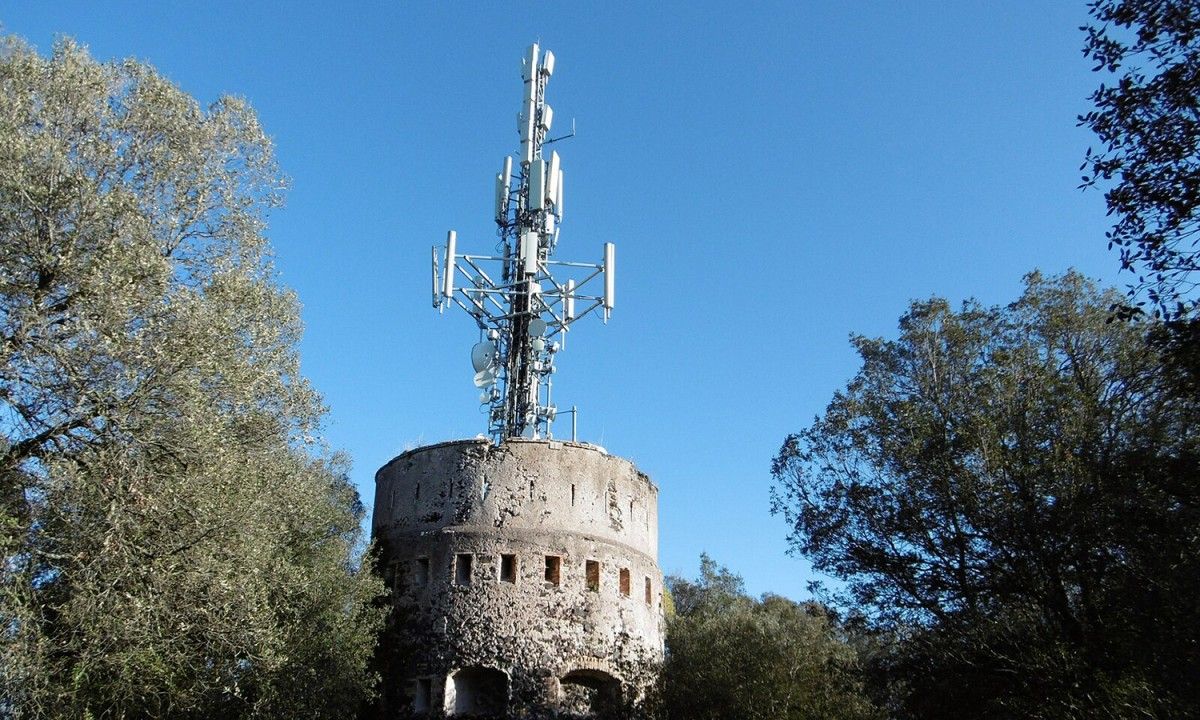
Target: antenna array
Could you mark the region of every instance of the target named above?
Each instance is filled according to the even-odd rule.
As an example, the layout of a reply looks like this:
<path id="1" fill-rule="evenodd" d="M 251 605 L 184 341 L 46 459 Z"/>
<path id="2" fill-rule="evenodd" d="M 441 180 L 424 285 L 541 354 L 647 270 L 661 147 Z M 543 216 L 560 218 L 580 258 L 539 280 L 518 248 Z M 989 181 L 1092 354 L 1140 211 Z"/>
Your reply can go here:
<path id="1" fill-rule="evenodd" d="M 602 262 L 594 264 L 553 260 L 563 216 L 563 172 L 557 151 L 544 156 L 545 146 L 575 134 L 547 140 L 554 113 L 545 100 L 546 86 L 554 71 L 555 55 L 532 44 L 522 62 L 524 100 L 517 121 L 520 144 L 520 158 L 505 157 L 501 171 L 495 178 L 496 255 L 458 254 L 456 231 L 449 231 L 445 248 L 433 247 L 433 305 L 441 311 L 452 302 L 476 319 L 481 338 L 471 351 L 476 387 L 481 389 L 480 403 L 488 414 L 489 433 L 496 443 L 507 437 L 551 437 L 551 426 L 558 412 L 550 397 L 557 353 L 565 346 L 566 334 L 574 321 L 599 309 L 605 323 L 609 319 L 615 300 L 615 245 L 605 242 Z M 585 294 L 597 278 L 602 280 L 601 294 Z"/>

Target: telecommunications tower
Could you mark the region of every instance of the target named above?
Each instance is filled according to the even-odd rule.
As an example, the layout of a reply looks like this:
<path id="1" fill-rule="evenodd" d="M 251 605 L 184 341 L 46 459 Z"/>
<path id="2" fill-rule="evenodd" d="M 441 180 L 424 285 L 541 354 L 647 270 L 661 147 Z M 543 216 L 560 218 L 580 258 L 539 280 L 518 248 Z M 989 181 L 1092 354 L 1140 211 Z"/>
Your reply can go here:
<path id="1" fill-rule="evenodd" d="M 523 99 L 518 119 L 520 154 L 505 158 L 495 186 L 496 249 L 490 254 L 459 253 L 456 233 L 450 230 L 445 247 L 432 250 L 434 307 L 459 306 L 475 320 L 480 336 L 470 353 L 491 437 L 446 441 L 407 450 L 376 472 L 372 531 L 394 606 L 391 663 L 386 667 L 380 709 L 384 717 L 556 720 L 640 716 L 664 659 L 663 575 L 658 565 L 658 488 L 632 463 L 586 441 L 553 439 L 549 433 L 557 412 L 551 396 L 555 360 L 575 319 L 594 312 L 607 321 L 614 304 L 614 245 L 605 243 L 601 262 L 593 264 L 554 260 L 563 214 L 563 173 L 560 156 L 548 148 L 564 137 L 550 138 L 552 112 L 544 97 L 555 63 L 554 55 L 533 44 L 522 61 Z"/>
<path id="2" fill-rule="evenodd" d="M 563 170 L 558 152 L 545 153 L 548 146 L 575 133 L 549 139 L 554 111 L 545 100 L 547 84 L 554 71 L 555 56 L 533 44 L 522 61 L 523 101 L 516 120 L 521 143 L 519 157 L 505 156 L 501 172 L 495 176 L 495 221 L 498 227 L 494 254 L 459 254 L 456 231 L 449 230 L 444 248 L 433 247 L 433 305 L 440 310 L 453 302 L 475 319 L 481 336 L 471 352 L 475 386 L 481 390 L 480 403 L 487 408 L 489 433 L 495 443 L 511 437 L 548 438 L 557 412 L 551 396 L 556 355 L 565 345 L 566 334 L 574 321 L 598 309 L 606 323 L 615 304 L 615 245 L 605 242 L 600 264 L 553 260 L 563 218 Z M 586 294 L 595 285 L 601 293 Z"/>

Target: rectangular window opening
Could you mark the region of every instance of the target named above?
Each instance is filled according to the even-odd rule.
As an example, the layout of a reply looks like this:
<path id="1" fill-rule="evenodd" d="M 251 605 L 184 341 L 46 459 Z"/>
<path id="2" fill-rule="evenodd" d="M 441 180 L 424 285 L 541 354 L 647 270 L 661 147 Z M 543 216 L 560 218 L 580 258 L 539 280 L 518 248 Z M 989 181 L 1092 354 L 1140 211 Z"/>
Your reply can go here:
<path id="1" fill-rule="evenodd" d="M 412 710 L 419 713 L 426 712 L 430 709 L 432 690 L 432 678 L 420 678 L 415 681 L 413 689 Z"/>
<path id="2" fill-rule="evenodd" d="M 472 554 L 457 554 L 455 560 L 455 584 L 460 585 L 467 585 L 471 584 L 473 560 Z"/>
<path id="3" fill-rule="evenodd" d="M 545 558 L 545 581 L 555 586 L 559 586 L 561 577 L 561 557 L 557 556 L 547 555 Z"/>
<path id="4" fill-rule="evenodd" d="M 430 563 L 429 558 L 423 557 L 416 560 L 414 571 L 414 584 L 419 587 L 428 584 L 429 579 Z"/>
<path id="5" fill-rule="evenodd" d="M 501 554 L 500 579 L 502 582 L 515 583 L 517 574 L 517 556 L 514 554 Z"/>
<path id="6" fill-rule="evenodd" d="M 575 484 L 571 484 L 571 504 L 573 508 L 576 503 L 576 488 Z"/>
<path id="7" fill-rule="evenodd" d="M 586 560 L 586 580 L 587 590 L 593 592 L 599 592 L 600 586 L 600 562 L 593 560 Z"/>
<path id="8" fill-rule="evenodd" d="M 648 605 L 652 605 L 653 601 L 651 577 L 645 577 L 645 603 Z"/>
<path id="9" fill-rule="evenodd" d="M 403 561 L 396 561 L 393 568 L 391 577 L 393 590 L 398 594 L 402 593 L 407 589 L 406 576 L 407 564 Z"/>
<path id="10" fill-rule="evenodd" d="M 619 572 L 619 589 L 622 596 L 629 597 L 631 593 L 631 581 L 629 568 L 621 568 Z"/>

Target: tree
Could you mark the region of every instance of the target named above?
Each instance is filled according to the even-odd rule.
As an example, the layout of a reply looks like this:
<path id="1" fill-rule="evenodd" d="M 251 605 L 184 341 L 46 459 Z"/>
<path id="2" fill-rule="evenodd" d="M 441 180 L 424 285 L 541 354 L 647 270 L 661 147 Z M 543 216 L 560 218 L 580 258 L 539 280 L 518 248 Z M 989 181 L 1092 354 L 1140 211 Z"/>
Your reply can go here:
<path id="1" fill-rule="evenodd" d="M 11 36 L 0 45 L 0 493 L 0 698 L 0 717 L 339 717 L 351 712 L 373 683 L 366 668 L 382 613 L 368 607 L 381 585 L 356 567 L 362 510 L 340 460 L 315 442 L 324 408 L 299 371 L 296 347 L 301 330 L 296 299 L 276 285 L 263 232 L 266 211 L 278 204 L 282 187 L 267 138 L 246 102 L 224 97 L 206 110 L 148 66 L 137 62 L 98 63 L 70 40 L 59 41 L 48 59 Z"/>
<path id="2" fill-rule="evenodd" d="M 1081 124 L 1095 132 L 1102 145 L 1096 153 L 1089 149 L 1084 164 L 1083 186 L 1112 183 L 1106 192 L 1107 209 L 1116 221 L 1108 236 L 1110 247 L 1119 247 L 1122 268 L 1138 274 L 1130 293 L 1146 292 L 1155 314 L 1178 319 L 1195 307 L 1196 270 L 1200 269 L 1200 92 L 1200 6 L 1190 0 L 1093 0 L 1088 7 L 1094 24 L 1083 27 L 1087 37 L 1083 54 L 1096 63 L 1094 69 L 1115 76 L 1113 84 L 1103 84 L 1090 96 L 1095 108 L 1079 118 Z"/>
<path id="3" fill-rule="evenodd" d="M 780 596 L 766 595 L 759 602 L 745 595 L 741 578 L 720 567 L 705 555 L 701 559 L 701 577 L 695 582 L 675 577 L 667 578 L 668 587 L 677 609 L 667 622 L 667 655 L 662 678 L 663 716 L 677 720 L 741 718 L 769 720 L 877 718 L 877 713 L 862 693 L 854 651 L 840 635 L 836 621 L 818 604 L 799 604 Z"/>
<path id="4" fill-rule="evenodd" d="M 1100 291 L 1076 273 L 1048 280 L 1034 273 L 1019 300 L 1003 309 L 966 301 L 957 313 L 942 298 L 916 302 L 901 319 L 898 340 L 853 338 L 863 367 L 809 428 L 787 438 L 774 462 L 773 508 L 791 523 L 790 543 L 818 569 L 846 582 L 841 602 L 868 615 L 875 630 L 904 642 L 888 661 L 902 693 L 899 704 L 914 717 L 1179 717 L 1199 711 L 1193 685 L 1200 662 L 1196 596 L 1200 574 L 1200 494 L 1195 487 L 1200 426 L 1196 396 L 1180 396 L 1145 335 L 1150 322 L 1108 323 L 1109 307 L 1122 296 Z"/>

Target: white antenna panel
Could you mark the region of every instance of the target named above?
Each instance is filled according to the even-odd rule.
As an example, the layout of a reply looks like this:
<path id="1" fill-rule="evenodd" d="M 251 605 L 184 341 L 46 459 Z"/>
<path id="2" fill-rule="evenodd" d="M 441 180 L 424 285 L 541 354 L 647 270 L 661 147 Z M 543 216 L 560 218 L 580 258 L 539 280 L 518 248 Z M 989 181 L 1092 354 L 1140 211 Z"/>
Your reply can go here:
<path id="1" fill-rule="evenodd" d="M 507 188 L 511 186 L 512 168 L 513 161 L 511 156 L 506 156 L 504 159 L 502 175 L 504 184 Z"/>
<path id="2" fill-rule="evenodd" d="M 454 291 L 455 256 L 456 252 L 456 231 L 450 230 L 447 237 L 446 256 L 443 294 L 447 299 L 452 298 Z"/>
<path id="3" fill-rule="evenodd" d="M 535 274 L 537 270 L 538 252 L 538 237 L 536 233 L 532 232 L 527 232 L 521 236 L 520 243 L 520 256 L 524 264 L 524 269 L 527 274 Z"/>
<path id="4" fill-rule="evenodd" d="M 564 195 L 563 186 L 564 175 L 562 170 L 560 168 L 555 185 L 556 194 L 555 207 L 555 211 L 558 219 L 561 223 L 563 216 L 563 199 Z"/>
<path id="5" fill-rule="evenodd" d="M 558 181 L 561 171 L 561 167 L 559 155 L 556 151 L 552 151 L 547 171 L 546 181 L 547 183 L 547 197 L 551 204 L 557 204 L 557 191 Z"/>
<path id="6" fill-rule="evenodd" d="M 534 104 L 532 100 L 528 100 L 525 107 L 520 116 L 520 125 L 521 139 L 522 143 L 528 143 L 532 138 L 533 133 L 534 111 Z"/>
<path id="7" fill-rule="evenodd" d="M 527 54 L 523 65 L 522 74 L 523 79 L 528 82 L 533 79 L 538 64 L 539 48 L 538 44 L 534 43 L 527 50 Z"/>
<path id="8" fill-rule="evenodd" d="M 615 245 L 612 243 L 605 243 L 604 248 L 604 261 L 603 265 L 604 283 L 604 292 L 603 305 L 605 309 L 609 310 L 613 309 L 615 302 Z"/>
<path id="9" fill-rule="evenodd" d="M 565 286 L 564 309 L 564 315 L 567 320 L 571 321 L 575 319 L 575 283 L 574 279 L 568 279 Z"/>
<path id="10" fill-rule="evenodd" d="M 435 308 L 440 307 L 440 301 L 439 297 L 441 293 L 441 288 L 439 280 L 439 258 L 438 249 L 435 245 L 432 249 L 432 287 L 433 305 Z"/>
<path id="11" fill-rule="evenodd" d="M 542 110 L 540 126 L 543 131 L 549 131 L 552 125 L 553 113 L 552 107 L 544 104 Z"/>
<path id="12" fill-rule="evenodd" d="M 554 54 L 550 51 L 546 51 L 542 57 L 541 73 L 542 74 L 548 77 L 553 74 L 555 59 Z"/>
<path id="13" fill-rule="evenodd" d="M 497 223 L 503 225 L 506 219 L 507 211 L 507 191 L 502 174 L 497 174 L 495 181 L 495 219 Z"/>
<path id="14" fill-rule="evenodd" d="M 533 209 L 541 209 L 545 203 L 545 161 L 539 157 L 531 165 L 530 170 L 528 208 Z"/>

